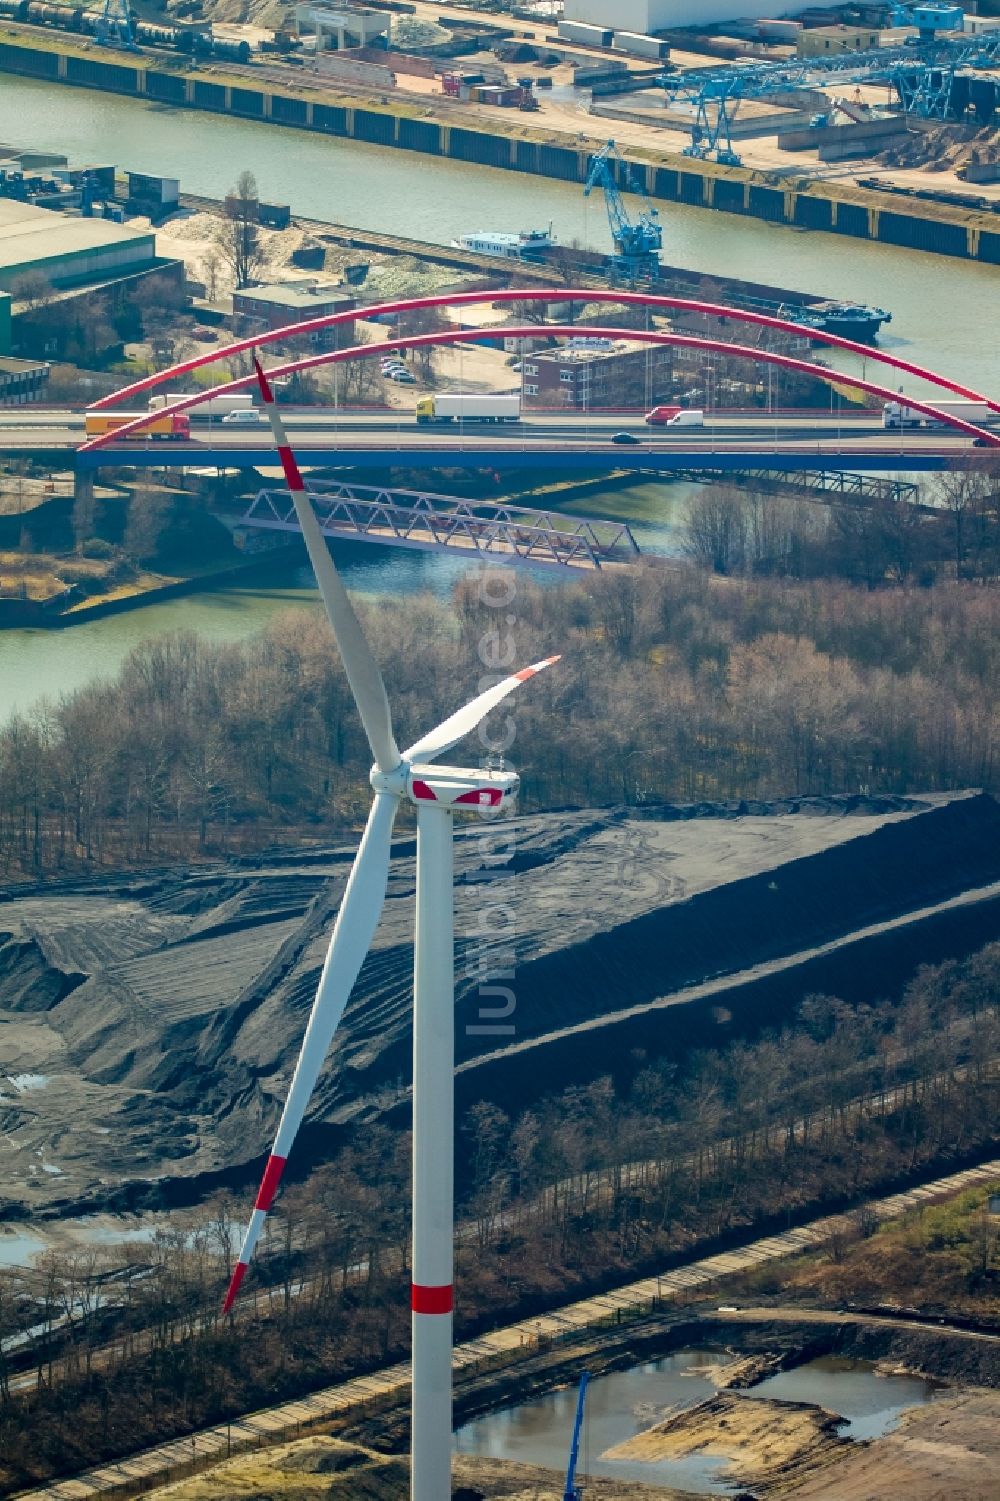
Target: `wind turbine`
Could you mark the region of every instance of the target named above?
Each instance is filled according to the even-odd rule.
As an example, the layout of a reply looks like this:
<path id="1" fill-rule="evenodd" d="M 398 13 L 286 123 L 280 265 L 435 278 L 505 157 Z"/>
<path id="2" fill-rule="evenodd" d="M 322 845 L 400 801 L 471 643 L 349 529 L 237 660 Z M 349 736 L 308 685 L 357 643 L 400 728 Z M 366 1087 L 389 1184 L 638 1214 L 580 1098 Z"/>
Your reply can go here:
<path id="1" fill-rule="evenodd" d="M 232 1308 L 334 1034 L 376 930 L 387 890 L 393 822 L 403 799 L 417 808 L 416 909 L 414 962 L 411 1497 L 413 1501 L 444 1501 L 451 1493 L 453 1261 L 454 1044 L 453 813 L 476 810 L 498 814 L 513 803 L 520 781 L 514 772 L 434 765 L 435 761 L 469 734 L 519 685 L 559 659 L 552 657 L 499 681 L 401 753 L 396 746 L 384 682 L 329 551 L 275 405 L 271 386 L 255 357 L 259 386 L 308 553 L 374 760 L 370 779 L 375 795 L 361 843 L 345 889 L 284 1110 L 224 1304 L 224 1314 Z"/>

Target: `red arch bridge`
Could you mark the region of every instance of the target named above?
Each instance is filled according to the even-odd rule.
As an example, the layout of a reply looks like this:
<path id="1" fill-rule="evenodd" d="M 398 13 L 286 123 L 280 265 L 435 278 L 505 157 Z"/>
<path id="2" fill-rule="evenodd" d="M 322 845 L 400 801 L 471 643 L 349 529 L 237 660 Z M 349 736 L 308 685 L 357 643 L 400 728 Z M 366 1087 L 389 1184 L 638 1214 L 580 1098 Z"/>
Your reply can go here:
<path id="1" fill-rule="evenodd" d="M 926 397 L 905 396 L 906 404 L 935 423 L 934 430 L 884 432 L 878 412 L 853 410 L 811 414 L 711 413 L 703 429 L 641 429 L 633 446 L 614 443 L 615 430 L 627 427 L 627 418 L 591 413 L 525 414 L 525 420 L 508 429 L 463 425 L 440 432 L 391 415 L 317 409 L 288 417 L 289 432 L 305 463 L 318 467 L 382 468 L 393 465 L 506 469 L 552 467 L 567 471 L 634 468 L 642 471 L 846 469 L 868 471 L 938 469 L 981 460 L 972 443 L 1000 446 L 1000 436 Z M 851 353 L 978 405 L 983 412 L 1000 415 L 1000 401 L 900 357 L 777 317 L 718 304 L 640 292 L 532 288 L 444 295 L 387 302 L 361 310 L 366 318 L 473 304 L 608 302 L 642 306 L 654 311 L 689 311 L 785 333 Z M 779 352 L 673 331 L 564 324 L 456 328 L 391 339 L 393 349 L 511 339 L 606 337 L 741 359 L 810 376 L 834 388 L 848 384 L 885 402 L 898 398 L 896 388 Z M 194 464 L 255 468 L 268 461 L 268 433 L 216 425 L 203 438 L 167 446 L 140 437 L 144 417 L 138 416 L 113 431 L 86 441 L 76 455 L 81 470 L 111 463 L 135 465 Z M 134 402 L 156 386 L 175 382 L 203 366 L 355 320 L 358 309 L 263 332 L 179 363 L 99 400 L 94 411 Z M 270 369 L 274 378 L 382 353 L 387 346 L 367 344 L 291 359 Z M 205 400 L 254 387 L 252 372 L 188 396 L 161 409 L 160 416 L 195 408 Z"/>

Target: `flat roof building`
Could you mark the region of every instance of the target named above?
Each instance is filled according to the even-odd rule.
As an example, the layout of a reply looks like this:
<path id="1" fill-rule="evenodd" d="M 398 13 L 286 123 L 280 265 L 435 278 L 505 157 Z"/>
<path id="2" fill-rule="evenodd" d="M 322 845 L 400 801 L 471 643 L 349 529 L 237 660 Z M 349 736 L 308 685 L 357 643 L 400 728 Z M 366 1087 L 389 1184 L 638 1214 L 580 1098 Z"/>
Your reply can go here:
<path id="1" fill-rule="evenodd" d="M 305 284 L 280 283 L 242 289 L 233 293 L 233 317 L 248 328 L 274 330 L 304 320 L 320 318 L 349 311 L 357 306 L 356 298 L 336 287 L 320 288 Z M 354 321 L 350 320 L 342 324 L 294 337 L 289 344 L 327 349 L 349 347 L 354 341 Z"/>
<path id="2" fill-rule="evenodd" d="M 0 406 L 22 405 L 34 400 L 40 395 L 49 376 L 49 366 L 47 362 L 0 357 Z"/>
<path id="3" fill-rule="evenodd" d="M 802 0 L 692 0 L 623 0 L 565 0 L 565 20 L 587 23 L 620 31 L 646 34 L 675 29 L 698 29 L 733 20 L 767 18 L 798 14 L 803 9 Z M 811 8 L 836 8 L 839 0 L 811 0 Z"/>
<path id="4" fill-rule="evenodd" d="M 523 393 L 526 406 L 583 410 L 650 405 L 672 393 L 672 350 L 664 347 L 637 349 L 577 347 L 548 350 L 526 354 L 522 362 Z"/>
<path id="5" fill-rule="evenodd" d="M 54 287 L 67 287 L 146 269 L 156 262 L 155 234 L 94 218 L 77 217 L 40 208 L 13 199 L 0 199 L 0 288 L 11 292 L 26 275 L 40 271 Z"/>

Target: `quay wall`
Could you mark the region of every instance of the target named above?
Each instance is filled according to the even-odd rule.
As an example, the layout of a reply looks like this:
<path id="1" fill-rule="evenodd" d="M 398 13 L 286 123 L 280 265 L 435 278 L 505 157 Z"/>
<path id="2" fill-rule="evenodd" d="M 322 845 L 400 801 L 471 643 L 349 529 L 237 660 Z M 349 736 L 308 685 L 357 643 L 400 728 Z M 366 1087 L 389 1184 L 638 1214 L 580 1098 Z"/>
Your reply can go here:
<path id="1" fill-rule="evenodd" d="M 143 57 L 124 63 L 107 61 L 68 45 L 36 42 L 6 28 L 0 34 L 0 71 L 280 125 L 486 166 L 579 183 L 585 182 L 593 142 L 570 146 L 520 122 L 498 121 L 493 130 L 471 117 L 468 125 L 412 117 L 401 101 L 380 106 L 333 94 L 305 97 L 268 85 L 254 88 L 251 77 L 210 77 L 170 68 L 166 60 Z M 777 185 L 764 174 L 663 153 L 632 150 L 628 160 L 652 198 L 989 264 L 1000 265 L 1000 215 L 929 201 L 911 201 L 842 184 Z"/>

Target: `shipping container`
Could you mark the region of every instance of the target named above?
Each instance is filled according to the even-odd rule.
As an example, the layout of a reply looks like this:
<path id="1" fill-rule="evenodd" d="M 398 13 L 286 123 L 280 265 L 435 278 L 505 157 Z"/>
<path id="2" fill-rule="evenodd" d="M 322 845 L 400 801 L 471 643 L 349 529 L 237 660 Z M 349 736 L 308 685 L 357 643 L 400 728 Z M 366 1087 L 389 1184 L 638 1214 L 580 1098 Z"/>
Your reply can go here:
<path id="1" fill-rule="evenodd" d="M 614 34 L 613 29 L 601 27 L 587 23 L 563 20 L 559 22 L 557 30 L 560 38 L 595 47 L 611 47 Z"/>
<path id="2" fill-rule="evenodd" d="M 665 60 L 669 58 L 670 48 L 667 42 L 659 38 L 646 34 L 623 31 L 615 31 L 614 36 L 614 44 L 615 48 L 633 55 L 656 60 Z"/>
<path id="3" fill-rule="evenodd" d="M 179 179 L 147 175 L 129 171 L 127 175 L 128 181 L 128 200 L 148 202 L 163 207 L 177 204 L 179 196 Z"/>

